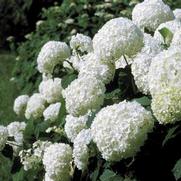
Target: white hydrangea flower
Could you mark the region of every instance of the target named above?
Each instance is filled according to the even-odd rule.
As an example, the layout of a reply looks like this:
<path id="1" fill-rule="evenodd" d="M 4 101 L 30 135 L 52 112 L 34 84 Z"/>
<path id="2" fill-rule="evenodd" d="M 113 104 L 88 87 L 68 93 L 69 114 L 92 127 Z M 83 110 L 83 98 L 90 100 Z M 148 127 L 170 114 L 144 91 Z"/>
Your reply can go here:
<path id="1" fill-rule="evenodd" d="M 179 30 L 175 32 L 172 40 L 171 46 L 175 47 L 174 46 L 176 47 L 179 46 L 181 47 L 181 27 Z"/>
<path id="2" fill-rule="evenodd" d="M 48 103 L 52 103 L 59 102 L 61 100 L 62 96 L 62 91 L 63 87 L 62 89 L 61 79 L 59 78 L 55 78 L 53 79 L 49 79 L 45 81 L 42 81 L 39 86 L 39 91 L 40 93 Z"/>
<path id="3" fill-rule="evenodd" d="M 140 149 L 144 142 L 147 138 L 147 133 L 151 131 L 153 127 L 154 123 L 151 113 L 148 111 L 137 102 L 128 102 L 124 101 L 117 104 L 112 105 L 104 108 L 97 114 L 91 126 L 91 131 L 94 143 L 95 142 L 99 150 L 102 154 L 103 158 L 109 161 L 120 161 L 121 159 L 130 157 L 135 155 Z"/>
<path id="4" fill-rule="evenodd" d="M 156 30 L 154 34 L 154 38 L 161 42 L 162 43 L 164 43 L 164 39 L 160 33 L 159 30 L 163 29 L 161 28 L 166 28 L 172 32 L 174 34 L 177 30 L 181 29 L 181 21 L 180 21 L 176 19 L 177 20 L 169 21 L 165 23 L 160 24 L 160 25 Z M 172 42 L 167 42 L 170 43 Z"/>
<path id="5" fill-rule="evenodd" d="M 45 149 L 45 152 L 43 158 L 43 164 L 45 168 L 45 170 L 49 177 L 54 180 L 65 181 L 69 181 L 71 176 L 70 174 L 71 169 L 72 155 L 72 150 L 70 146 L 66 144 L 62 143 L 55 143 Z"/>
<path id="6" fill-rule="evenodd" d="M 82 52 L 91 52 L 93 51 L 93 47 L 91 38 L 88 36 L 81 34 L 77 33 L 77 34 L 72 36 L 70 42 L 70 47 L 74 50 L 80 50 Z"/>
<path id="7" fill-rule="evenodd" d="M 77 56 L 79 55 L 73 54 L 68 60 L 72 65 L 75 70 L 79 71 L 80 68 L 83 61 L 80 57 Z"/>
<path id="8" fill-rule="evenodd" d="M 44 119 L 46 122 L 48 120 L 55 121 L 58 117 L 61 105 L 61 103 L 54 103 L 56 104 L 52 104 L 47 107 L 44 111 L 43 113 Z"/>
<path id="9" fill-rule="evenodd" d="M 67 136 L 71 141 L 72 142 L 74 142 L 74 140 L 81 130 L 87 128 L 87 125 L 86 124 L 88 120 L 88 114 L 86 114 L 86 115 L 78 117 L 75 117 L 71 115 L 67 115 L 65 120 L 66 120 L 65 126 L 64 129 Z"/>
<path id="10" fill-rule="evenodd" d="M 181 22 L 181 9 L 175 9 L 173 12 L 176 19 L 180 20 Z"/>
<path id="11" fill-rule="evenodd" d="M 134 57 L 130 58 L 126 56 L 121 56 L 115 63 L 116 70 L 117 69 L 122 68 L 124 68 L 128 65 L 131 65 L 133 62 L 133 58 Z"/>
<path id="12" fill-rule="evenodd" d="M 152 96 L 159 94 L 164 91 L 167 87 L 180 87 L 181 83 L 181 78 L 180 80 L 181 74 L 181 48 L 175 47 L 169 49 L 164 51 L 159 54 L 154 58 L 153 59 L 150 66 L 148 75 L 149 85 L 149 89 Z"/>
<path id="13" fill-rule="evenodd" d="M 154 116 L 156 117 L 160 124 L 163 124 L 174 123 L 181 120 L 181 89 L 179 88 L 175 88 L 169 87 L 165 89 L 163 93 L 157 94 L 153 97 L 151 106 Z"/>
<path id="14" fill-rule="evenodd" d="M 44 180 L 43 181 L 56 181 L 55 179 L 52 179 L 49 176 L 46 172 L 44 177 Z M 58 180 L 57 181 L 58 181 Z"/>
<path id="15" fill-rule="evenodd" d="M 76 166 L 79 170 L 85 170 L 87 167 L 90 155 L 90 148 L 88 147 L 92 140 L 91 130 L 89 129 L 83 129 L 77 136 L 74 141 L 73 153 L 74 161 L 74 162 Z"/>
<path id="16" fill-rule="evenodd" d="M 49 41 L 42 47 L 37 59 L 38 66 L 38 70 L 42 73 L 49 73 L 51 74 L 54 68 L 58 63 L 62 62 L 67 58 L 70 56 L 70 50 L 67 44 L 63 42 L 55 41 Z"/>
<path id="17" fill-rule="evenodd" d="M 110 63 L 108 64 L 107 62 L 107 64 L 100 61 L 99 60 L 95 54 L 91 53 L 90 53 L 83 57 L 84 61 L 81 65 L 79 69 L 79 77 L 82 77 L 84 75 L 89 75 L 93 76 L 102 81 L 106 84 L 110 82 L 113 78 L 115 73 L 115 65 Z"/>
<path id="18" fill-rule="evenodd" d="M 52 74 L 42 73 L 42 81 L 46 81 L 53 78 Z"/>
<path id="19" fill-rule="evenodd" d="M 7 141 L 8 136 L 8 132 L 7 128 L 1 125 L 0 126 L 0 151 L 2 151 Z"/>
<path id="20" fill-rule="evenodd" d="M 108 62 L 114 62 L 117 60 L 123 55 L 133 56 L 134 55 L 142 48 L 143 44 L 143 34 L 139 28 L 130 20 L 126 18 L 116 18 L 107 22 L 98 32 L 94 37 L 93 40 L 93 46 L 95 54 L 98 56 L 101 61 Z"/>
<path id="21" fill-rule="evenodd" d="M 166 22 L 174 19 L 174 15 L 172 11 L 168 5 L 164 4 L 162 0 L 144 0 L 144 1 L 140 3 L 135 6 L 132 12 L 132 19 L 134 23 L 144 30 L 145 28 L 149 30 L 154 32 L 159 25 Z"/>
<path id="22" fill-rule="evenodd" d="M 90 76 L 84 76 L 80 77 L 71 82 L 71 84 L 64 90 L 62 92 L 65 99 L 66 105 L 66 109 L 68 113 L 73 115 L 74 116 L 78 116 L 85 115 L 88 111 L 89 110 L 95 110 L 100 108 L 100 107 L 103 103 L 104 99 L 105 87 L 102 81 L 98 80 L 97 78 Z"/>
<path id="23" fill-rule="evenodd" d="M 26 127 L 26 123 L 24 122 L 20 122 L 14 121 L 16 122 L 11 122 L 7 127 L 9 136 L 12 137 L 14 137 L 15 142 L 19 145 L 22 145 L 23 141 L 23 133 Z"/>
<path id="24" fill-rule="evenodd" d="M 26 109 L 27 103 L 29 99 L 29 96 L 27 95 L 22 95 L 20 96 L 15 99 L 13 108 L 14 112 L 18 115 L 24 114 Z"/>
<path id="25" fill-rule="evenodd" d="M 32 95 L 29 100 L 27 104 L 27 107 L 25 113 L 25 117 L 28 119 L 32 118 L 36 119 L 42 117 L 43 113 L 43 112 L 45 109 L 45 104 L 46 102 L 42 95 L 38 93 L 36 93 Z"/>

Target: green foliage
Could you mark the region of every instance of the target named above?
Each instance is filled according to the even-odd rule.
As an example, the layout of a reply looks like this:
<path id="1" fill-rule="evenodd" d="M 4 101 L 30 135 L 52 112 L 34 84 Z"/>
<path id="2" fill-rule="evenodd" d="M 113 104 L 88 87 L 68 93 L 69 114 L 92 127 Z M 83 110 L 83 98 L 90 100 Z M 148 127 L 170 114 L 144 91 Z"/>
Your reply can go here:
<path id="1" fill-rule="evenodd" d="M 100 177 L 100 181 L 124 181 L 124 179 L 122 178 L 114 172 L 108 169 L 105 169 L 103 173 Z"/>
<path id="2" fill-rule="evenodd" d="M 181 159 L 179 159 L 176 163 L 172 171 L 176 180 L 179 180 L 181 177 Z"/>
<path id="3" fill-rule="evenodd" d="M 173 33 L 167 28 L 163 28 L 159 30 L 159 31 L 162 36 L 164 40 L 165 45 L 168 47 L 170 46 L 170 43 L 173 37 Z"/>

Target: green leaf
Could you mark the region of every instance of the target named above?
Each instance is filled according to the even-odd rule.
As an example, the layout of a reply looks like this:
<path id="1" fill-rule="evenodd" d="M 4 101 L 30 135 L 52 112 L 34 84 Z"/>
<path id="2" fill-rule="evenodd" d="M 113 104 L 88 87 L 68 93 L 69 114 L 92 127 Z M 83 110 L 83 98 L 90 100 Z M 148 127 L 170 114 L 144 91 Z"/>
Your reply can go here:
<path id="1" fill-rule="evenodd" d="M 65 75 L 62 79 L 62 86 L 64 89 L 67 88 L 67 87 L 71 82 L 77 78 L 77 75 L 75 74 L 67 74 L 69 75 Z"/>
<path id="2" fill-rule="evenodd" d="M 15 174 L 13 176 L 12 174 L 13 181 L 24 181 L 24 176 L 25 172 L 22 167 L 21 170 Z"/>
<path id="3" fill-rule="evenodd" d="M 150 106 L 151 105 L 151 101 L 148 97 L 144 96 L 140 98 L 132 99 L 139 103 L 143 106 Z"/>
<path id="4" fill-rule="evenodd" d="M 172 172 L 176 180 L 180 179 L 181 177 L 181 159 L 179 159 L 172 170 Z"/>
<path id="5" fill-rule="evenodd" d="M 97 181 L 97 179 L 99 175 L 100 168 L 97 168 L 91 175 L 91 181 Z"/>
<path id="6" fill-rule="evenodd" d="M 160 29 L 159 31 L 163 38 L 164 39 L 164 43 L 169 46 L 171 41 L 173 37 L 173 33 L 167 28 L 163 27 L 165 28 Z"/>
<path id="7" fill-rule="evenodd" d="M 105 169 L 103 173 L 100 177 L 100 181 L 122 181 L 125 180 L 114 172 L 108 169 Z"/>

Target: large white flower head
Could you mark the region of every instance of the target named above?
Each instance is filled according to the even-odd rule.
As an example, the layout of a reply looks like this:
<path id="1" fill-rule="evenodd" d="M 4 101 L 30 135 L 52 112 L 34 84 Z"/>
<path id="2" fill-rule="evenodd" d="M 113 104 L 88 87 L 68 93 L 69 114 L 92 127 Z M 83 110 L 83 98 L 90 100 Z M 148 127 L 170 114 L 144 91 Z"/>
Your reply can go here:
<path id="1" fill-rule="evenodd" d="M 174 19 L 174 15 L 172 11 L 168 5 L 164 4 L 162 0 L 145 0 L 141 3 L 137 4 L 134 8 L 132 12 L 132 19 L 134 23 L 144 30 L 145 28 L 149 30 L 150 31 L 155 31 L 158 26 L 163 23 Z"/>
<path id="2" fill-rule="evenodd" d="M 32 118 L 35 119 L 42 117 L 43 113 L 43 112 L 45 109 L 45 104 L 46 102 L 42 95 L 38 93 L 36 93 L 32 95 L 29 100 L 27 104 L 27 107 L 25 113 L 25 117 L 28 119 Z"/>
<path id="3" fill-rule="evenodd" d="M 24 122 L 18 122 L 17 121 L 10 123 L 7 127 L 9 136 L 14 137 L 14 141 L 15 140 L 17 144 L 21 145 L 23 142 L 23 133 L 26 127 L 26 123 Z"/>
<path id="4" fill-rule="evenodd" d="M 172 40 L 171 46 L 175 47 L 174 46 L 176 47 L 179 46 L 181 47 L 181 28 L 175 32 Z"/>
<path id="5" fill-rule="evenodd" d="M 62 92 L 65 99 L 66 105 L 66 109 L 68 113 L 73 115 L 74 116 L 79 116 L 84 115 L 90 110 L 95 110 L 100 108 L 100 107 L 103 103 L 104 99 L 105 87 L 103 83 L 98 79 L 94 77 L 90 76 L 84 76 L 80 77 L 71 82 L 71 84 Z"/>
<path id="6" fill-rule="evenodd" d="M 180 87 L 181 83 L 181 78 L 180 80 L 181 74 L 181 48 L 175 47 L 169 49 L 164 51 L 159 54 L 154 58 L 153 59 L 149 69 L 148 77 L 149 83 L 149 87 L 151 95 L 154 96 L 154 95 L 162 93 L 167 87 Z"/>
<path id="7" fill-rule="evenodd" d="M 72 65 L 75 70 L 79 71 L 80 68 L 83 61 L 78 55 L 74 54 L 68 59 L 68 60 Z"/>
<path id="8" fill-rule="evenodd" d="M 81 34 L 77 33 L 76 35 L 73 35 L 70 41 L 70 47 L 74 50 L 78 50 L 82 52 L 91 52 L 93 51 L 93 47 L 91 38 L 88 36 Z"/>
<path id="9" fill-rule="evenodd" d="M 61 100 L 62 96 L 62 91 L 63 87 L 62 89 L 61 79 L 59 78 L 55 78 L 53 79 L 49 79 L 45 81 L 42 81 L 39 86 L 39 91 L 47 102 L 49 103 L 53 103 L 58 102 Z"/>
<path id="10" fill-rule="evenodd" d="M 27 103 L 29 99 L 29 96 L 27 95 L 22 95 L 20 96 L 15 99 L 13 108 L 14 112 L 18 115 L 24 114 L 26 109 Z"/>
<path id="11" fill-rule="evenodd" d="M 91 156 L 90 153 L 91 152 L 89 147 L 88 147 L 92 140 L 91 130 L 89 129 L 83 129 L 77 136 L 74 141 L 73 153 L 74 161 L 74 162 L 76 166 L 79 170 L 84 170 L 86 169 L 88 164 L 89 158 Z"/>
<path id="12" fill-rule="evenodd" d="M 156 39 L 162 43 L 164 43 L 164 39 L 162 35 L 160 34 L 159 30 L 164 29 L 162 28 L 167 28 L 169 31 L 173 33 L 174 36 L 174 33 L 180 29 L 181 29 L 181 21 L 180 21 L 176 19 L 177 20 L 169 21 L 165 23 L 160 24 L 160 25 L 156 30 L 154 34 L 154 38 Z M 172 42 L 167 42 L 170 43 Z"/>
<path id="13" fill-rule="evenodd" d="M 181 9 L 175 9 L 173 12 L 176 19 L 180 20 L 181 22 Z"/>
<path id="14" fill-rule="evenodd" d="M 0 125 L 0 151 L 2 151 L 7 141 L 8 137 L 8 131 L 6 127 Z"/>
<path id="15" fill-rule="evenodd" d="M 38 66 L 38 70 L 42 73 L 52 73 L 55 66 L 60 63 L 64 61 L 64 60 L 70 56 L 70 50 L 67 44 L 63 42 L 55 41 L 49 41 L 42 47 L 37 59 Z"/>
<path id="16" fill-rule="evenodd" d="M 154 116 L 156 117 L 160 124 L 163 124 L 174 123 L 181 120 L 181 88 L 177 88 L 169 87 L 165 89 L 163 93 L 157 94 L 153 97 L 151 106 Z"/>
<path id="17" fill-rule="evenodd" d="M 61 103 L 54 103 L 56 104 L 52 104 L 47 107 L 44 111 L 43 113 L 44 119 L 46 122 L 48 120 L 55 121 L 58 117 L 60 111 Z"/>
<path id="18" fill-rule="evenodd" d="M 86 124 L 88 120 L 88 114 L 86 114 L 86 115 L 78 117 L 75 117 L 71 115 L 67 115 L 65 121 L 66 119 L 65 128 L 64 126 L 65 132 L 67 136 L 71 141 L 72 142 L 74 142 L 74 140 L 81 130 L 87 128 L 87 125 Z"/>
<path id="19" fill-rule="evenodd" d="M 130 20 L 126 18 L 116 18 L 107 22 L 98 32 L 95 36 L 94 35 L 93 42 L 94 53 L 98 56 L 101 61 L 108 62 L 114 62 L 119 59 L 122 55 L 126 55 L 131 56 L 136 54 L 142 48 L 143 44 L 143 34 L 139 28 Z"/>
<path id="20" fill-rule="evenodd" d="M 65 181 L 69 181 L 71 176 L 70 174 L 71 170 L 72 154 L 72 150 L 70 146 L 66 144 L 62 143 L 55 143 L 46 148 L 45 151 L 43 158 L 43 164 L 45 168 L 45 170 L 49 177 L 54 180 Z"/>
<path id="21" fill-rule="evenodd" d="M 91 129 L 93 140 L 96 143 L 99 150 L 102 154 L 103 158 L 110 161 L 120 161 L 121 159 L 130 157 L 135 155 L 140 149 L 144 142 L 147 138 L 147 133 L 151 131 L 153 127 L 154 123 L 151 113 L 148 111 L 137 102 L 128 102 L 124 101 L 117 104 L 112 105 L 104 108 L 97 114 L 91 126 Z"/>
<path id="22" fill-rule="evenodd" d="M 97 56 L 93 53 L 90 53 L 83 57 L 84 60 L 80 67 L 79 72 L 79 77 L 82 77 L 84 75 L 89 75 L 93 76 L 102 81 L 106 84 L 110 82 L 113 78 L 115 73 L 115 65 L 111 63 L 104 63 L 99 60 Z"/>

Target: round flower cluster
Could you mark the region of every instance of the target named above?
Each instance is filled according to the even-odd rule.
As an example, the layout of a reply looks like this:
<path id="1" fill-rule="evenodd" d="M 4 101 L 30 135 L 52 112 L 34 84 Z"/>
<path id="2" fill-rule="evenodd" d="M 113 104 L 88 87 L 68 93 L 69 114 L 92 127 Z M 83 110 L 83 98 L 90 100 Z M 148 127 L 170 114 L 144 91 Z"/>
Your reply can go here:
<path id="1" fill-rule="evenodd" d="M 173 12 L 176 19 L 181 20 L 181 9 L 175 9 Z"/>
<path id="2" fill-rule="evenodd" d="M 175 32 L 172 40 L 171 47 L 173 47 L 176 46 L 174 47 L 180 46 L 181 48 L 181 40 L 180 42 L 181 38 L 181 27 L 179 30 Z"/>
<path id="3" fill-rule="evenodd" d="M 169 6 L 165 4 L 164 4 L 162 0 L 145 0 L 141 3 L 137 4 L 134 8 L 132 12 L 132 18 L 133 22 L 137 25 L 142 29 L 146 29 L 150 31 L 155 31 L 158 26 L 163 23 L 174 19 L 174 15 Z"/>
<path id="4" fill-rule="evenodd" d="M 38 56 L 37 60 L 38 66 L 38 70 L 42 73 L 52 73 L 55 66 L 60 63 L 64 61 L 64 60 L 70 56 L 70 50 L 67 44 L 63 42 L 53 41 L 49 41 L 43 46 Z"/>
<path id="5" fill-rule="evenodd" d="M 81 77 L 85 75 L 90 75 L 96 77 L 96 78 L 101 80 L 102 82 L 106 84 L 110 82 L 113 79 L 115 71 L 115 65 L 110 63 L 108 64 L 107 62 L 107 64 L 100 61 L 95 54 L 91 53 L 90 53 L 85 56 L 82 58 L 86 60 L 84 61 L 80 64 L 79 73 L 79 77 Z"/>
<path id="6" fill-rule="evenodd" d="M 99 80 L 94 77 L 90 76 L 83 76 L 71 82 L 71 84 L 62 92 L 65 99 L 66 105 L 66 109 L 68 113 L 73 115 L 74 116 L 79 116 L 84 115 L 90 110 L 95 110 L 100 108 L 100 107 L 103 103 L 104 99 L 105 87 L 103 83 Z"/>
<path id="7" fill-rule="evenodd" d="M 147 137 L 147 133 L 151 131 L 153 127 L 154 123 L 151 113 L 143 108 L 139 103 L 135 102 L 128 102 L 124 101 L 117 104 L 112 105 L 104 108 L 97 114 L 91 126 L 91 131 L 93 139 L 102 155 L 104 159 L 111 161 L 118 161 L 124 158 L 127 158 L 135 155 L 143 144 Z"/>
<path id="8" fill-rule="evenodd" d="M 27 107 L 25 113 L 25 117 L 28 119 L 32 118 L 36 119 L 42 117 L 43 113 L 43 112 L 45 109 L 45 104 L 46 102 L 42 95 L 38 93 L 36 93 L 32 95 L 29 100 L 27 104 Z"/>
<path id="9" fill-rule="evenodd" d="M 62 90 L 61 79 L 59 78 L 55 78 L 53 79 L 49 79 L 45 81 L 42 81 L 39 86 L 39 91 L 42 96 L 43 94 L 44 99 L 49 103 L 54 103 L 60 101 L 62 96 Z"/>
<path id="10" fill-rule="evenodd" d="M 98 32 L 94 37 L 93 40 L 93 44 L 94 52 L 98 57 L 101 61 L 108 62 L 114 62 L 119 59 L 122 55 L 126 55 L 131 56 L 136 54 L 142 48 L 143 44 L 143 34 L 139 28 L 130 20 L 126 18 L 116 18 L 107 22 Z"/>
<path id="11" fill-rule="evenodd" d="M 7 141 L 8 137 L 8 131 L 6 127 L 0 125 L 0 151 L 2 151 Z"/>
<path id="12" fill-rule="evenodd" d="M 20 115 L 24 114 L 26 109 L 27 103 L 29 99 L 29 96 L 27 95 L 22 95 L 20 96 L 15 99 L 13 108 L 14 112 L 18 115 Z"/>
<path id="13" fill-rule="evenodd" d="M 90 151 L 91 153 L 89 146 L 92 140 L 91 132 L 90 129 L 83 129 L 77 136 L 74 141 L 74 145 L 73 152 L 74 162 L 77 168 L 81 170 L 85 170 L 87 167 L 90 155 Z"/>
<path id="14" fill-rule="evenodd" d="M 71 115 L 67 115 L 65 120 L 66 120 L 65 126 L 64 129 L 67 136 L 71 141 L 72 142 L 74 142 L 74 140 L 81 130 L 86 128 L 87 126 L 86 124 L 88 120 L 88 114 L 86 114 L 86 115 L 78 117 L 75 117 Z"/>
<path id="15" fill-rule="evenodd" d="M 82 34 L 77 33 L 76 35 L 72 36 L 71 40 L 70 41 L 70 47 L 74 50 L 78 50 L 82 52 L 91 52 L 93 51 L 93 47 L 91 38 L 88 36 L 86 36 Z"/>
<path id="16" fill-rule="evenodd" d="M 46 148 L 45 151 L 43 158 L 43 164 L 45 168 L 46 173 L 48 176 L 50 178 L 55 181 L 66 181 L 70 180 L 71 174 L 71 170 L 72 154 L 72 150 L 70 146 L 66 144 L 62 143 L 55 143 Z"/>
<path id="17" fill-rule="evenodd" d="M 61 103 L 54 103 L 56 104 L 52 104 L 47 107 L 44 111 L 43 113 L 44 119 L 46 122 L 48 120 L 55 121 L 58 117 L 61 105 Z"/>

